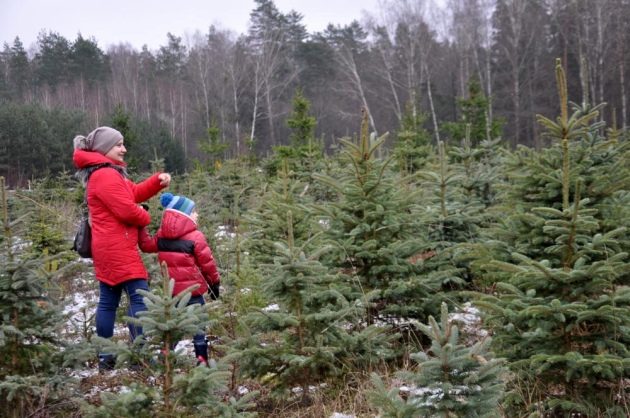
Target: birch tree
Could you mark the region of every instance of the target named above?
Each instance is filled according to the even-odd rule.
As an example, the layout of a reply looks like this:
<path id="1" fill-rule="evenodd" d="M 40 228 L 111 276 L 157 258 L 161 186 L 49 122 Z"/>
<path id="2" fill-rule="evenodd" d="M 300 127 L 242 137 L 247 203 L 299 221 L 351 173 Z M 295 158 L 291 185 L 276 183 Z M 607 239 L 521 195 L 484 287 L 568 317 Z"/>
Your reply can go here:
<path id="1" fill-rule="evenodd" d="M 425 63 L 434 51 L 436 44 L 436 32 L 432 30 L 427 22 L 427 15 L 426 8 L 432 4 L 424 0 L 413 0 L 393 1 L 389 0 L 381 3 L 382 17 L 382 24 L 372 29 L 376 37 L 375 48 L 382 60 L 384 77 L 391 89 L 394 100 L 397 119 L 400 123 L 405 103 L 411 104 L 413 115 L 418 113 L 416 96 L 425 80 Z M 402 88 L 402 100 L 394 89 L 397 84 Z M 400 74 L 395 74 L 394 69 L 398 69 Z"/>
<path id="2" fill-rule="evenodd" d="M 546 36 L 547 16 L 541 2 L 537 0 L 499 0 L 493 16 L 493 23 L 496 30 L 492 47 L 493 60 L 495 64 L 494 71 L 496 84 L 501 90 L 496 92 L 495 96 L 499 99 L 499 106 L 507 110 L 505 114 L 510 122 L 505 126 L 510 135 L 510 142 L 512 146 L 522 143 L 523 133 L 528 134 L 524 137 L 529 141 L 535 136 L 533 127 L 534 121 L 533 107 L 535 103 L 528 88 L 529 84 L 537 81 L 542 69 L 538 62 L 540 58 L 539 54 L 543 54 Z"/>
<path id="3" fill-rule="evenodd" d="M 376 126 L 370 106 L 367 99 L 367 94 L 365 86 L 364 75 L 360 70 L 361 64 L 366 61 L 360 59 L 369 54 L 369 48 L 366 40 L 367 34 L 361 25 L 356 20 L 350 24 L 342 27 L 330 24 L 322 35 L 324 40 L 331 46 L 334 52 L 333 56 L 336 64 L 336 68 L 345 80 L 346 87 L 344 90 L 359 101 L 362 108 L 367 111 L 369 123 L 373 132 L 378 132 Z"/>
<path id="4" fill-rule="evenodd" d="M 297 48 L 306 36 L 306 30 L 301 22 L 302 16 L 295 12 L 284 14 L 278 11 L 272 0 L 255 0 L 257 6 L 250 15 L 250 27 L 248 33 L 248 41 L 254 63 L 255 89 L 254 108 L 258 109 L 259 98 L 258 89 L 261 93 L 265 111 L 263 115 L 267 121 L 269 140 L 272 145 L 277 144 L 276 131 L 276 119 L 281 112 L 276 110 L 279 99 L 286 98 L 294 81 L 300 72 L 293 57 Z"/>
<path id="5" fill-rule="evenodd" d="M 184 78 L 187 53 L 186 47 L 182 43 L 182 39 L 169 33 L 167 33 L 168 45 L 160 48 L 156 56 L 159 94 L 158 96 L 161 110 L 167 115 L 167 121 L 170 128 L 171 136 L 181 138 L 183 148 L 186 156 L 188 156 L 188 149 L 185 120 L 185 103 L 183 90 L 184 88 Z"/>

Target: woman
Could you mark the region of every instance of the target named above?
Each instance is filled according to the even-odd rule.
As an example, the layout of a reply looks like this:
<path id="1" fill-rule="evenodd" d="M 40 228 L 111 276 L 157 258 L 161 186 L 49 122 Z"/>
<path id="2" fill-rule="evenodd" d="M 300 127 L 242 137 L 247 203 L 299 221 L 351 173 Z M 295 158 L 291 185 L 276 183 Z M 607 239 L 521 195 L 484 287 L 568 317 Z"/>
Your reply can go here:
<path id="1" fill-rule="evenodd" d="M 130 307 L 130 315 L 135 317 L 137 313 L 146 309 L 142 296 L 136 292 L 140 289 L 148 290 L 148 274 L 138 249 L 138 229 L 149 224 L 151 220 L 149 213 L 138 204 L 147 200 L 169 185 L 171 178 L 168 173 L 157 173 L 136 185 L 128 177 L 124 160 L 126 152 L 123 135 L 118 131 L 109 127 L 98 127 L 86 137 L 80 135 L 74 138 L 74 148 L 73 161 L 78 170 L 77 175 L 86 185 L 86 195 L 92 230 L 92 256 L 96 278 L 99 282 L 99 300 L 96 313 L 96 327 L 97 335 L 104 338 L 112 338 L 116 313 L 123 290 L 128 296 Z M 105 370 L 114 368 L 115 360 L 113 354 L 99 353 L 99 369 Z M 140 327 L 130 324 L 130 338 L 134 339 L 143 332 Z"/>

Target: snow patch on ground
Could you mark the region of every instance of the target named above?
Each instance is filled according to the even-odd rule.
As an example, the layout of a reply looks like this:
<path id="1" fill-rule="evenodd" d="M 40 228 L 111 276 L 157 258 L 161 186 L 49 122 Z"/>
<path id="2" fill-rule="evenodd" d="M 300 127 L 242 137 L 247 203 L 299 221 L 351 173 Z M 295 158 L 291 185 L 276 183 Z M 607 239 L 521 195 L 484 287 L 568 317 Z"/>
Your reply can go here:
<path id="1" fill-rule="evenodd" d="M 261 310 L 268 312 L 277 312 L 281 309 L 280 308 L 278 304 L 271 304 Z"/>
<path id="2" fill-rule="evenodd" d="M 217 227 L 217 232 L 215 232 L 215 237 L 218 238 L 228 238 L 232 239 L 237 235 L 233 232 L 230 232 L 229 227 L 230 226 L 225 225 L 221 225 Z"/>
<path id="3" fill-rule="evenodd" d="M 460 330 L 464 333 L 475 338 L 481 339 L 488 336 L 488 331 L 482 328 L 481 327 L 481 320 L 480 311 L 469 302 L 464 303 L 457 312 L 449 314 L 449 319 L 454 322 L 458 323 Z"/>

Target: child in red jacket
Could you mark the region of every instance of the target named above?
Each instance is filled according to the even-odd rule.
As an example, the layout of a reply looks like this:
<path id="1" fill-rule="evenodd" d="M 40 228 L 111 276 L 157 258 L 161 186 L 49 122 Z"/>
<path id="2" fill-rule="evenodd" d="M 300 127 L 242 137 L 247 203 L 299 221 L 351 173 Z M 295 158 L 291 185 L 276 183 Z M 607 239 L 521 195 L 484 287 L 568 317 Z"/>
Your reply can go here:
<path id="1" fill-rule="evenodd" d="M 140 235 L 140 248 L 145 252 L 158 252 L 159 263 L 166 262 L 168 269 L 169 275 L 175 282 L 173 296 L 177 295 L 194 284 L 200 285 L 192 291 L 192 296 L 188 304 L 205 304 L 203 295 L 207 292 L 212 300 L 216 300 L 219 296 L 220 276 L 211 250 L 203 233 L 197 229 L 197 221 L 198 215 L 193 201 L 183 196 L 175 196 L 170 193 L 163 193 L 160 198 L 161 204 L 165 208 L 159 230 L 154 237 L 150 237 L 147 231 L 143 229 Z M 208 364 L 208 348 L 205 333 L 199 333 L 193 337 L 195 355 L 199 363 Z"/>

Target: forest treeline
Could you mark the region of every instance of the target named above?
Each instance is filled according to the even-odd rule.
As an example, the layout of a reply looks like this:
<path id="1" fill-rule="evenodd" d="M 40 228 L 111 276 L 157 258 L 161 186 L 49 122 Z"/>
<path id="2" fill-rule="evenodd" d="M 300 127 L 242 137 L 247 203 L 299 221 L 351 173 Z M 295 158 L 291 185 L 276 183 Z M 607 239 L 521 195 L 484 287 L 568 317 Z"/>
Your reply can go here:
<path id="1" fill-rule="evenodd" d="M 462 100 L 488 100 L 482 117 L 486 128 L 473 132 L 473 142 L 501 135 L 506 144 L 541 147 L 545 143 L 534 115 L 557 113 L 557 97 L 553 73 L 556 58 L 561 58 L 575 103 L 608 103 L 600 117 L 623 129 L 628 117 L 626 85 L 630 8 L 628 0 L 449 0 L 442 10 L 428 0 L 385 1 L 361 22 L 329 26 L 322 32 L 308 33 L 299 12 L 281 12 L 272 0 L 255 0 L 247 33 L 239 34 L 212 26 L 185 39 L 168 32 L 163 47 L 137 50 L 128 44 L 104 46 L 86 33 L 71 41 L 57 33 L 42 31 L 35 45 L 25 46 L 18 37 L 0 51 L 0 172 L 11 185 L 71 168 L 69 144 L 75 133 L 87 133 L 95 126 L 122 120 L 137 147 L 133 154 L 166 158 L 169 169 L 180 172 L 213 154 L 226 159 L 246 155 L 266 155 L 273 147 L 289 143 L 290 128 L 287 123 L 297 89 L 310 101 L 312 114 L 317 120 L 315 136 L 329 148 L 338 137 L 355 135 L 360 108 L 368 110 L 370 129 L 378 134 L 400 131 L 406 113 L 421 115 L 433 141 L 460 141 L 463 132 L 450 127 L 468 116 Z"/>

